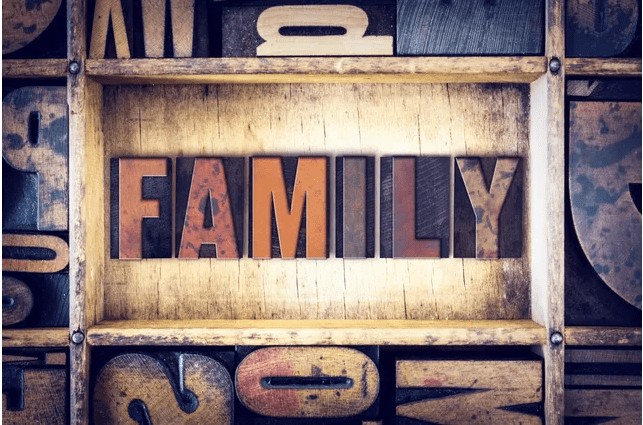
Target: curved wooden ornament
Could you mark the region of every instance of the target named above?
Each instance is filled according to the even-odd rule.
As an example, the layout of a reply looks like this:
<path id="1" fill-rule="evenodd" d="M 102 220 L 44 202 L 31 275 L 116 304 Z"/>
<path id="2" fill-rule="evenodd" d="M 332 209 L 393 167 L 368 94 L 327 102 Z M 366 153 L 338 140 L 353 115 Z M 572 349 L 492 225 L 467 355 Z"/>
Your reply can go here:
<path id="1" fill-rule="evenodd" d="M 16 272 L 49 273 L 55 273 L 65 268 L 69 262 L 69 249 L 67 243 L 62 239 L 58 237 L 49 235 L 32 235 L 10 234 L 4 234 L 2 237 L 2 247 L 25 247 L 44 248 L 54 251 L 56 255 L 54 259 L 49 260 L 37 259 L 23 259 L 3 258 L 2 263 L 2 270 Z"/>
<path id="2" fill-rule="evenodd" d="M 235 379 L 237 395 L 239 399 L 248 409 L 260 414 L 273 417 L 303 418 L 344 417 L 356 415 L 365 411 L 374 403 L 379 391 L 379 374 L 376 366 L 372 360 L 364 354 L 354 349 L 335 347 L 272 347 L 254 351 L 241 361 L 237 369 Z"/>
<path id="3" fill-rule="evenodd" d="M 208 357 L 194 354 L 179 354 L 179 382 L 174 384 L 168 370 L 161 362 L 146 354 L 131 353 L 118 356 L 110 360 L 100 371 L 94 389 L 94 420 L 96 424 L 135 424 L 139 423 L 168 424 L 232 424 L 233 410 L 233 396 L 232 383 L 228 372 L 220 363 Z"/>
<path id="4" fill-rule="evenodd" d="M 630 183 L 641 183 L 642 150 L 640 121 L 641 113 L 641 103 L 570 102 L 570 113 L 569 182 L 572 214 L 577 235 L 584 252 L 592 266 L 607 285 L 626 301 L 640 309 L 642 305 L 641 294 L 642 217 L 633 200 L 630 190 Z"/>
<path id="5" fill-rule="evenodd" d="M 33 294 L 27 285 L 21 281 L 12 277 L 3 276 L 2 281 L 2 326 L 8 326 L 24 321 L 29 315 L 33 306 Z"/>
<path id="6" fill-rule="evenodd" d="M 62 0 L 39 0 L 35 1 L 13 0 L 3 0 L 2 5 L 2 55 L 11 53 L 25 46 L 34 40 L 49 26 L 56 15 L 62 3 Z"/>

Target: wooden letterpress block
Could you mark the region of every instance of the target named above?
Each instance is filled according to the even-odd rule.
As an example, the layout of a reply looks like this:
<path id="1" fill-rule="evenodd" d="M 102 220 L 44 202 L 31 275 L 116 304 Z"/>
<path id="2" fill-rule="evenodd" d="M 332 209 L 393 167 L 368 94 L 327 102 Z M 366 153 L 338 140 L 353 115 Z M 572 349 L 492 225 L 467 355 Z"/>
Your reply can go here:
<path id="1" fill-rule="evenodd" d="M 56 0 L 39 3 L 37 6 L 25 1 L 17 0 L 4 0 L 2 6 L 2 54 L 4 55 L 15 51 L 24 47 L 36 39 L 52 23 L 63 1 Z"/>
<path id="2" fill-rule="evenodd" d="M 397 54 L 402 55 L 542 55 L 544 44 L 544 1 L 522 0 L 506 0 L 473 2 L 465 0 L 442 1 L 424 0 L 397 0 Z"/>
<path id="3" fill-rule="evenodd" d="M 40 273 L 54 273 L 63 269 L 68 265 L 69 259 L 69 251 L 67 243 L 62 239 L 56 236 L 47 235 L 3 234 L 2 239 L 3 252 L 2 271 Z"/>
<path id="4" fill-rule="evenodd" d="M 458 258 L 519 258 L 522 254 L 522 229 L 523 223 L 522 204 L 523 200 L 522 189 L 523 185 L 522 162 L 520 158 L 456 158 L 454 193 L 454 256 Z"/>
<path id="5" fill-rule="evenodd" d="M 640 1 L 636 0 L 567 0 L 566 5 L 566 25 L 565 29 L 566 47 L 566 57 L 606 57 L 617 56 L 625 51 L 635 38 L 637 27 L 640 28 Z"/>
<path id="6" fill-rule="evenodd" d="M 396 375 L 397 401 L 396 414 L 401 417 L 429 423 L 448 424 L 490 424 L 511 423 L 538 424 L 542 423 L 540 418 L 529 413 L 532 403 L 542 403 L 542 366 L 540 361 L 439 361 L 397 360 L 396 365 Z"/>
<path id="7" fill-rule="evenodd" d="M 569 190 L 574 227 L 584 253 L 597 274 L 619 296 L 639 309 L 641 308 L 641 238 L 642 226 L 641 213 L 634 202 L 632 190 L 641 184 L 641 132 L 640 127 L 641 103 L 570 102 L 569 152 Z"/>
<path id="8" fill-rule="evenodd" d="M 201 424 L 232 424 L 233 416 L 233 388 L 229 373 L 218 361 L 204 355 L 178 353 L 176 364 L 170 366 L 155 356 L 138 353 L 131 353 L 117 356 L 107 362 L 100 371 L 96 379 L 94 389 L 93 407 L 94 423 L 99 424 L 121 423 L 133 420 L 139 423 L 170 424 L 188 423 Z"/>
<path id="9" fill-rule="evenodd" d="M 375 162 L 373 157 L 337 157 L 336 163 L 336 258 L 374 258 L 375 234 L 374 168 Z"/>
<path id="10" fill-rule="evenodd" d="M 47 231 L 68 230 L 68 206 L 69 202 L 68 187 L 68 125 L 66 87 L 24 87 L 10 93 L 3 101 L 2 115 L 3 121 L 3 156 L 9 165 L 20 171 L 31 173 L 37 173 L 38 177 L 38 230 Z"/>
<path id="11" fill-rule="evenodd" d="M 253 157 L 251 161 L 250 177 L 251 185 L 251 194 L 249 248 L 251 257 L 264 259 L 273 257 L 290 258 L 300 257 L 313 258 L 328 258 L 328 157 L 298 157 L 269 158 Z"/>
<path id="12" fill-rule="evenodd" d="M 69 326 L 69 275 L 61 273 L 49 273 L 45 274 L 35 273 L 13 273 L 9 275 L 3 275 L 3 327 L 24 328 L 59 327 Z"/>
<path id="13" fill-rule="evenodd" d="M 184 157 L 176 159 L 176 217 L 175 230 L 176 258 L 240 258 L 243 253 L 244 175 L 245 158 L 191 158 Z"/>
<path id="14" fill-rule="evenodd" d="M 394 3 L 386 2 L 361 3 L 341 1 L 337 3 L 354 3 L 350 4 L 300 4 L 294 5 L 281 2 L 261 2 L 256 5 L 244 5 L 224 6 L 222 13 L 223 41 L 223 57 L 281 56 L 310 56 L 393 55 L 394 12 Z"/>
<path id="15" fill-rule="evenodd" d="M 611 418 L 605 423 L 632 424 L 639 424 L 641 419 L 641 349 L 616 349 L 600 347 L 588 348 L 567 347 L 565 351 L 565 423 L 592 423 L 600 418 Z"/>
<path id="16" fill-rule="evenodd" d="M 450 159 L 446 157 L 386 157 L 381 159 L 381 220 L 380 224 L 381 238 L 381 258 L 430 258 L 449 257 L 450 186 Z"/>
<path id="17" fill-rule="evenodd" d="M 153 258 L 170 258 L 172 253 L 172 161 L 167 158 L 119 158 L 110 160 L 110 220 L 111 258 L 130 259 Z"/>
<path id="18" fill-rule="evenodd" d="M 271 347 L 256 350 L 243 359 L 237 368 L 235 379 L 238 398 L 244 406 L 256 413 L 267 416 L 285 418 L 341 418 L 357 415 L 365 411 L 374 403 L 379 391 L 379 374 L 375 363 L 364 353 L 350 348 L 340 347 Z"/>
<path id="19" fill-rule="evenodd" d="M 3 356 L 3 367 L 2 400 L 3 404 L 2 419 L 3 424 L 33 424 L 37 423 L 58 424 L 67 424 L 67 411 L 68 407 L 67 398 L 68 391 L 67 382 L 67 372 L 62 366 L 66 365 L 66 354 L 57 352 L 55 363 L 42 362 L 39 355 L 33 356 Z M 65 362 L 60 366 L 59 355 L 64 355 Z M 52 364 L 56 366 L 43 368 L 43 366 Z"/>

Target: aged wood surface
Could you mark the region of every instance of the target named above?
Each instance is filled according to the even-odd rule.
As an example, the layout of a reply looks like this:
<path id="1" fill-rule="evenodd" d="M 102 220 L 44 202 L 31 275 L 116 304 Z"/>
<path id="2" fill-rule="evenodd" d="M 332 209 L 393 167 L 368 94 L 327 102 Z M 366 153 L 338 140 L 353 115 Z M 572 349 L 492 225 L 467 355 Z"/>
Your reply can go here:
<path id="1" fill-rule="evenodd" d="M 226 369 L 216 360 L 197 354 L 178 354 L 178 382 L 173 381 L 175 377 L 169 374 L 168 367 L 150 355 L 134 353 L 120 355 L 110 360 L 99 372 L 94 388 L 93 408 L 94 422 L 98 424 L 129 423 L 178 424 L 232 424 L 233 414 L 233 388 L 230 376 Z"/>
<path id="2" fill-rule="evenodd" d="M 4 55 L 15 51 L 27 45 L 35 39 L 49 26 L 56 15 L 62 3 L 62 0 L 55 0 L 36 3 L 26 2 L 22 0 L 5 0 L 2 4 L 2 54 Z"/>
<path id="3" fill-rule="evenodd" d="M 56 256 L 52 259 L 42 259 L 20 258 L 3 257 L 2 266 L 3 271 L 25 272 L 36 273 L 55 273 L 65 268 L 69 262 L 69 248 L 67 243 L 62 239 L 56 236 L 47 235 L 5 234 L 2 237 L 2 243 L 3 247 L 24 247 L 43 248 L 53 251 Z"/>
<path id="4" fill-rule="evenodd" d="M 398 0 L 397 5 L 397 54 L 404 55 L 535 55 L 542 54 L 544 32 L 543 12 L 545 1 L 521 0 L 504 0 L 488 2 L 411 0 Z"/>
<path id="5" fill-rule="evenodd" d="M 542 363 L 538 361 L 437 361 L 397 360 L 396 365 L 396 389 L 409 388 L 453 388 L 477 390 L 485 390 L 471 393 L 459 394 L 441 398 L 430 398 L 397 405 L 397 415 L 433 423 L 448 424 L 475 423 L 483 424 L 494 423 L 526 423 L 541 424 L 539 417 L 503 409 L 503 407 L 529 403 L 537 403 L 542 401 Z"/>
<path id="6" fill-rule="evenodd" d="M 129 59 L 131 55 L 121 0 L 97 0 L 95 6 L 89 51 L 89 57 L 94 58 L 103 58 L 105 55 L 105 49 L 109 32 L 109 28 L 111 27 L 116 47 L 116 54 L 118 58 L 122 58 Z"/>
<path id="7" fill-rule="evenodd" d="M 90 59 L 86 64 L 86 73 L 104 84 L 143 84 L 152 82 L 160 84 L 249 83 L 352 82 L 370 83 L 421 82 L 476 82 L 485 83 L 504 82 L 525 83 L 534 81 L 546 71 L 546 61 L 541 57 L 432 57 L 428 58 L 362 57 L 358 58 L 345 57 L 341 58 L 203 58 L 181 59 L 140 59 L 135 61 Z"/>
<path id="8" fill-rule="evenodd" d="M 67 424 L 67 391 L 66 387 L 67 371 L 60 369 L 26 369 L 22 371 L 24 382 L 22 386 L 24 401 L 24 409 L 8 408 L 10 401 L 4 391 L 2 397 L 3 410 L 2 415 L 2 424 L 35 424 L 44 423 L 53 425 L 58 424 L 62 425 Z"/>
<path id="9" fill-rule="evenodd" d="M 271 85 L 105 87 L 103 165 L 99 168 L 105 176 L 109 158 L 132 156 L 232 156 L 266 154 L 285 151 L 315 156 L 333 152 L 337 155 L 476 155 L 492 152 L 510 156 L 528 157 L 527 121 L 529 105 L 527 87 L 518 85 L 303 85 Z M 331 248 L 330 258 L 323 260 L 260 261 L 249 258 L 229 261 L 206 259 L 186 262 L 175 259 L 135 261 L 107 260 L 104 269 L 104 318 L 109 319 L 466 319 L 519 319 L 529 317 L 529 257 L 483 262 L 473 259 L 406 260 L 336 259 Z M 98 238 L 104 252 L 110 248 L 107 233 Z M 91 185 L 106 185 L 99 175 L 93 174 Z M 108 216 L 109 204 L 104 201 L 103 217 Z M 98 198 L 104 187 L 88 193 Z"/>
<path id="10" fill-rule="evenodd" d="M 641 77 L 642 64 L 640 58 L 615 58 L 611 59 L 589 58 L 568 58 L 566 61 L 566 74 L 569 76 L 574 76 L 629 77 Z"/>
<path id="11" fill-rule="evenodd" d="M 625 418 L 629 420 L 618 423 L 636 424 L 640 423 L 641 417 L 641 388 L 628 390 L 618 389 L 585 389 L 581 390 L 569 389 L 565 391 L 565 416 L 572 417 L 602 417 Z"/>
<path id="12" fill-rule="evenodd" d="M 251 353 L 241 361 L 236 370 L 235 379 L 236 390 L 240 401 L 252 411 L 267 416 L 293 418 L 343 417 L 356 415 L 368 409 L 374 402 L 379 392 L 379 374 L 375 363 L 364 354 L 354 349 L 341 347 L 271 347 L 257 350 Z M 308 378 L 308 385 L 298 383 Z M 335 380 L 341 384 L 334 384 Z M 315 378 L 319 379 L 311 383 Z"/>
<path id="13" fill-rule="evenodd" d="M 68 171 L 68 121 L 66 91 L 65 87 L 24 87 L 10 93 L 2 102 L 2 147 L 3 157 L 11 166 L 20 171 L 37 173 L 39 186 L 38 199 L 38 230 L 47 231 L 68 230 L 68 206 L 69 202 Z"/>
<path id="14" fill-rule="evenodd" d="M 533 345 L 544 344 L 547 339 L 547 331 L 530 320 L 480 321 L 437 320 L 433 321 L 413 320 L 284 320 L 272 319 L 268 320 L 193 320 L 181 321 L 169 320 L 139 321 L 135 320 L 119 321 L 105 321 L 90 328 L 87 338 L 91 345 L 270 345 L 357 345 L 361 344 L 378 345 Z"/>
<path id="15" fill-rule="evenodd" d="M 641 345 L 643 341 L 641 328 L 625 327 L 575 327 L 565 327 L 565 338 L 566 344 L 573 345 L 585 345 L 589 346 L 606 345 L 625 345 L 629 346 L 636 345 Z"/>
<path id="16" fill-rule="evenodd" d="M 605 349 L 575 349 L 566 350 L 565 355 L 565 362 L 586 363 L 641 363 L 642 359 L 642 352 L 639 350 L 627 350 Z"/>
<path id="17" fill-rule="evenodd" d="M 2 276 L 2 296 L 3 300 L 2 307 L 2 326 L 9 326 L 21 322 L 28 317 L 33 306 L 33 294 L 27 285 L 23 282 L 13 277 Z"/>
<path id="18" fill-rule="evenodd" d="M 67 73 L 68 60 L 64 59 L 43 59 L 25 60 L 7 59 L 2 61 L 2 77 L 5 78 L 62 78 L 66 77 Z"/>
<path id="19" fill-rule="evenodd" d="M 152 58 L 159 58 L 164 57 L 164 42 L 167 29 L 165 25 L 166 21 L 166 12 L 165 1 L 153 0 L 143 0 L 142 5 L 144 38 L 145 48 L 145 57 Z M 192 57 L 194 18 L 195 4 L 194 0 L 172 0 L 170 8 L 172 34 L 174 57 Z"/>
<path id="20" fill-rule="evenodd" d="M 69 347 L 69 330 L 66 328 L 39 328 L 37 329 L 4 329 L 2 332 L 2 346 L 6 348 L 15 347 Z"/>
<path id="21" fill-rule="evenodd" d="M 569 186 L 571 207 L 576 233 L 585 254 L 593 268 L 603 281 L 623 299 L 640 309 L 642 305 L 641 270 L 641 238 L 642 224 L 641 213 L 635 204 L 630 191 L 630 183 L 641 183 L 641 154 L 642 150 L 640 125 L 641 102 L 570 102 L 569 150 Z"/>

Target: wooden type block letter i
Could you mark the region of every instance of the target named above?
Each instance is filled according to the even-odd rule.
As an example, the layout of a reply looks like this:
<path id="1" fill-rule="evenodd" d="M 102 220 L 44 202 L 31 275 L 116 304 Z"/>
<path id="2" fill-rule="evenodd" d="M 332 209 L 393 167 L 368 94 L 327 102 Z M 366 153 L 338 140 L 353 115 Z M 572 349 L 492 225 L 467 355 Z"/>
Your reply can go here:
<path id="1" fill-rule="evenodd" d="M 446 157 L 383 157 L 381 161 L 381 219 L 380 230 L 381 234 L 380 255 L 384 258 L 431 258 L 448 257 L 449 253 L 450 187 L 450 159 Z"/>
<path id="2" fill-rule="evenodd" d="M 251 230 L 249 237 L 250 257 L 264 259 L 273 257 L 290 258 L 300 257 L 313 258 L 326 258 L 328 251 L 327 223 L 328 219 L 328 157 L 292 157 L 288 158 L 270 157 L 256 157 L 251 159 L 251 197 L 252 203 L 250 213 Z"/>
<path id="3" fill-rule="evenodd" d="M 240 258 L 242 254 L 244 198 L 244 158 L 196 158 L 178 157 L 176 161 L 176 215 L 175 232 L 176 254 L 177 258 Z"/>
<path id="4" fill-rule="evenodd" d="M 172 164 L 170 158 L 119 158 L 110 160 L 110 233 L 111 243 L 110 254 L 111 258 L 128 259 L 155 258 L 170 258 L 172 254 Z"/>

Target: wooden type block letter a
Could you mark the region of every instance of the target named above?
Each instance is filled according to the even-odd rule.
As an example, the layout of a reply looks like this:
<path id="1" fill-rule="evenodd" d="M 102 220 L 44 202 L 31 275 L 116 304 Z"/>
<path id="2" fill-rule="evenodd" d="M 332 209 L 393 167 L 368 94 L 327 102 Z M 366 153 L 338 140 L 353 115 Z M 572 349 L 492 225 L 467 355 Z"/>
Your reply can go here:
<path id="1" fill-rule="evenodd" d="M 171 182 L 172 168 L 171 160 L 167 158 L 120 158 L 111 160 L 110 168 L 111 176 L 110 188 L 111 226 L 110 231 L 111 241 L 110 252 L 111 258 L 130 259 L 153 258 L 170 258 L 172 254 L 172 186 Z"/>
<path id="2" fill-rule="evenodd" d="M 181 258 L 240 258 L 242 251 L 243 198 L 244 170 L 244 158 L 184 158 L 176 158 L 176 222 L 175 226 L 176 248 L 176 257 Z"/>
<path id="3" fill-rule="evenodd" d="M 63 231 L 68 229 L 68 121 L 66 91 L 66 87 L 25 87 L 14 91 L 3 99 L 2 114 L 3 157 L 14 168 L 25 172 L 38 174 L 38 231 Z"/>
<path id="4" fill-rule="evenodd" d="M 328 157 L 275 158 L 252 158 L 251 179 L 252 185 L 251 232 L 249 236 L 251 253 L 252 258 L 270 258 L 279 252 L 273 252 L 271 245 L 275 245 L 280 250 L 282 258 L 292 258 L 304 256 L 298 246 L 298 242 L 305 238 L 305 258 L 327 258 L 327 226 L 328 208 L 327 203 Z M 305 237 L 300 231 L 305 218 Z M 273 243 L 274 232 L 278 234 L 277 243 Z"/>
<path id="5" fill-rule="evenodd" d="M 450 159 L 446 157 L 386 157 L 381 159 L 381 222 L 380 226 L 381 238 L 381 258 L 430 258 L 449 257 L 450 183 Z"/>

